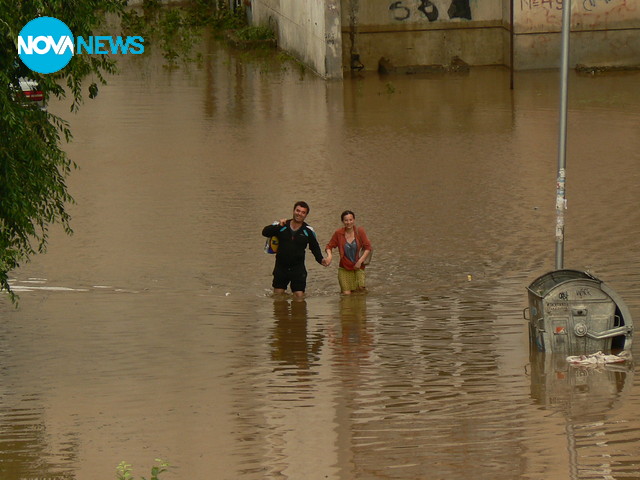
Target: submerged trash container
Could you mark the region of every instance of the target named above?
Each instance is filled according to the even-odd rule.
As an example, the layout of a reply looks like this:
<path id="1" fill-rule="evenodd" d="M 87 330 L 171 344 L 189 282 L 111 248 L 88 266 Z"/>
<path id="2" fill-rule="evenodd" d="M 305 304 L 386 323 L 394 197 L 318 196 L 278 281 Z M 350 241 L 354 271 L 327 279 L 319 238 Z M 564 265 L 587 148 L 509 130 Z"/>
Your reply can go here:
<path id="1" fill-rule="evenodd" d="M 524 310 L 524 318 L 529 321 L 529 332 L 531 344 L 539 350 L 570 355 L 587 354 L 603 351 L 630 349 L 633 329 L 630 313 L 618 295 L 602 281 L 588 273 L 576 270 L 556 270 L 543 275 L 532 282 L 528 289 L 529 306 Z"/>

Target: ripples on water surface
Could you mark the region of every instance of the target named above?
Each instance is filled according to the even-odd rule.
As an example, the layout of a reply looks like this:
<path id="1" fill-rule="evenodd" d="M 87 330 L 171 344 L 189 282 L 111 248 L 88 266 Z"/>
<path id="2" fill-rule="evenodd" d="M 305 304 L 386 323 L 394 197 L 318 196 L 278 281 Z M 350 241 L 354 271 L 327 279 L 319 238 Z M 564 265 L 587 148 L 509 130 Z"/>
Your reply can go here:
<path id="1" fill-rule="evenodd" d="M 520 73 L 512 93 L 506 69 L 477 69 L 466 75 L 365 76 L 327 83 L 295 68 L 280 69 L 264 61 L 243 59 L 211 42 L 201 65 L 170 72 L 153 62 L 128 66 L 71 120 L 76 141 L 67 148 L 81 168 L 70 178 L 74 237 L 54 233 L 49 251 L 15 274 L 14 284 L 22 296 L 19 310 L 4 304 L 1 343 L 0 477 L 4 479 L 115 479 L 115 466 L 123 459 L 133 464 L 136 475 L 147 475 L 154 458 L 168 459 L 173 466 L 166 479 L 541 479 L 639 478 L 640 396 L 632 365 L 591 372 L 568 367 L 563 359 L 529 355 L 526 325 L 522 317 L 528 283 L 554 267 L 554 211 L 558 83 L 556 72 Z M 589 77 L 571 76 L 566 267 L 590 270 L 614 287 L 637 317 L 640 307 L 638 292 L 640 101 L 637 73 Z M 310 262 L 309 295 L 304 303 L 270 297 L 272 259 L 262 252 L 261 227 L 289 213 L 300 197 L 312 205 L 309 220 L 326 243 L 344 209 L 353 209 L 373 240 L 376 253 L 368 272 L 369 295 L 343 298 L 338 295 L 335 265 L 327 270 Z"/>

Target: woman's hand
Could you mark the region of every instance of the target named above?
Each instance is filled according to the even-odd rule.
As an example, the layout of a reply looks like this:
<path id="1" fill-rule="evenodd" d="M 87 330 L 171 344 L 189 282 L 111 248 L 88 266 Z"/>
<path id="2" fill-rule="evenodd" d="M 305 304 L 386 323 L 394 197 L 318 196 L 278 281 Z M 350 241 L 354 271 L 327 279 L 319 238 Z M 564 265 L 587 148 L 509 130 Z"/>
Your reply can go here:
<path id="1" fill-rule="evenodd" d="M 330 265 L 332 261 L 332 251 L 328 249 L 326 251 L 325 249 L 326 256 L 323 262 L 323 265 L 327 267 L 330 266 Z"/>

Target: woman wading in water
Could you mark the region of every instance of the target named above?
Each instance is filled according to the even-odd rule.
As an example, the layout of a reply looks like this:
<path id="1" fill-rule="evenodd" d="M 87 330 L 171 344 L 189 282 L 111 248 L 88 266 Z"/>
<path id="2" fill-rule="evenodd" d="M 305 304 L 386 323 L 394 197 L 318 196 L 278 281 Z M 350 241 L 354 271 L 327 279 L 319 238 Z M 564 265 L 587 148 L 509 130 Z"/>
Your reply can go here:
<path id="1" fill-rule="evenodd" d="M 350 294 L 355 291 L 361 291 L 365 290 L 365 262 L 372 252 L 372 247 L 364 228 L 355 226 L 355 215 L 351 210 L 346 210 L 341 215 L 341 220 L 344 226 L 336 230 L 325 248 L 327 254 L 326 261 L 328 266 L 332 260 L 332 249 L 338 248 L 340 259 L 338 274 L 338 280 L 343 294 Z"/>

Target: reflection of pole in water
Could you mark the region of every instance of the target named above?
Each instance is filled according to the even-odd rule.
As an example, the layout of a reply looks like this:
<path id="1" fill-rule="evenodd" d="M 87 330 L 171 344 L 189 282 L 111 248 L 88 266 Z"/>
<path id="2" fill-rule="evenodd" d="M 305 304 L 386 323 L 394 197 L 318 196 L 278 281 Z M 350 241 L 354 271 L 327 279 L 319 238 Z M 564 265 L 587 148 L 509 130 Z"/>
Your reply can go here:
<path id="1" fill-rule="evenodd" d="M 594 478 L 595 473 L 600 478 L 615 478 L 617 465 L 612 459 L 616 457 L 615 453 L 624 442 L 618 437 L 615 442 L 610 442 L 606 419 L 608 414 L 620 404 L 633 385 L 633 367 L 632 363 L 605 365 L 598 368 L 576 367 L 569 365 L 564 356 L 538 352 L 532 349 L 530 356 L 531 374 L 531 396 L 539 404 L 550 410 L 561 412 L 565 419 L 565 431 L 567 446 L 569 475 L 572 480 Z M 588 447 L 597 448 L 597 456 L 589 454 Z M 635 444 L 636 439 L 630 439 L 629 443 Z M 623 464 L 617 468 L 624 469 Z"/>

